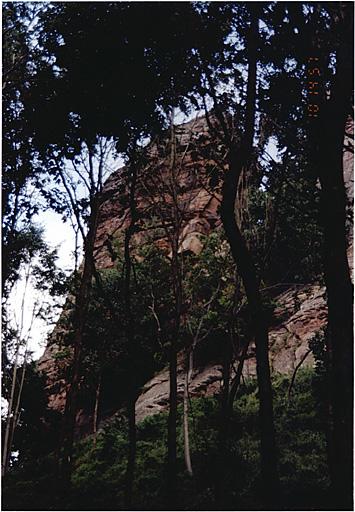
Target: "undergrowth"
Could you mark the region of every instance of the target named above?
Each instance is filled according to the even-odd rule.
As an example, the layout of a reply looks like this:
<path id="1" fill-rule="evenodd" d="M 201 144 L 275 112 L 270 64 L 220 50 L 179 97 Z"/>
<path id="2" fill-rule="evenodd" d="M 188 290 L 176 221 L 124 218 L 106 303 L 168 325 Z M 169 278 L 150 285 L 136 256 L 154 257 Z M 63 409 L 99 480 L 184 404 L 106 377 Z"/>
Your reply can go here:
<path id="1" fill-rule="evenodd" d="M 53 454 L 12 471 L 4 481 L 3 494 L 3 509 L 8 510 L 123 510 L 123 495 L 127 448 L 127 427 L 125 418 L 117 417 L 97 435 L 96 440 L 91 437 L 77 443 L 71 493 L 63 493 L 56 472 L 58 458 Z M 275 424 L 279 454 L 279 467 L 282 508 L 286 510 L 318 510 L 327 508 L 327 494 L 329 483 L 327 468 L 324 418 L 319 405 L 318 388 L 314 385 L 316 376 L 311 369 L 299 370 L 290 398 L 289 393 L 289 377 L 280 375 L 273 379 Z M 251 380 L 244 383 L 239 390 L 230 422 L 230 434 L 224 459 L 225 509 L 256 510 L 262 508 L 260 500 L 258 397 L 256 382 Z M 190 422 L 192 460 L 194 474 L 193 478 L 188 477 L 184 469 L 182 421 L 182 409 L 179 405 L 178 428 L 178 500 L 175 509 L 188 510 L 215 510 L 215 491 L 219 452 L 218 429 L 220 418 L 220 408 L 218 398 L 196 398 L 191 401 Z M 133 510 L 165 510 L 164 493 L 166 486 L 167 413 L 163 412 L 146 418 L 137 426 L 137 453 Z"/>

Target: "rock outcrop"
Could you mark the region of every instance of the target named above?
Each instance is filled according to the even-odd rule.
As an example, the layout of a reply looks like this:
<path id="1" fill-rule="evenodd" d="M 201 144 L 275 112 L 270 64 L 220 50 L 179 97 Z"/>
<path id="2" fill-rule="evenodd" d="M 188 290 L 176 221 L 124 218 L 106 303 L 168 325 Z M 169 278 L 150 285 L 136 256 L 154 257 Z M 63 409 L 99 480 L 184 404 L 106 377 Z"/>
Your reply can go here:
<path id="1" fill-rule="evenodd" d="M 270 356 L 271 369 L 275 373 L 292 373 L 306 354 L 305 365 L 313 365 L 313 359 L 312 354 L 308 354 L 309 350 L 308 343 L 313 336 L 326 326 L 327 312 L 324 287 L 315 285 L 295 287 L 287 290 L 276 297 L 276 306 L 273 319 L 273 324 L 269 332 Z M 169 387 L 169 373 L 167 369 L 158 374 L 145 385 L 136 405 L 137 420 L 139 421 L 150 415 L 165 409 L 168 405 Z M 221 382 L 221 364 L 209 364 L 203 367 L 195 367 L 189 389 L 191 396 L 211 396 L 219 391 Z M 255 346 L 251 343 L 243 368 L 243 375 L 245 379 L 256 376 Z M 183 391 L 183 384 L 185 375 L 183 358 L 180 356 L 178 367 L 178 394 L 182 399 Z"/>
<path id="2" fill-rule="evenodd" d="M 273 372 L 293 372 L 302 360 L 304 365 L 313 365 L 313 359 L 308 346 L 309 340 L 318 332 L 326 326 L 327 314 L 325 291 L 324 287 L 314 284 L 312 285 L 293 286 L 273 294 L 276 304 L 269 336 L 271 368 Z M 200 235 L 208 234 L 220 224 L 218 209 L 220 198 L 218 192 L 210 192 L 205 185 L 208 179 L 206 172 L 208 159 L 201 162 L 193 156 L 194 146 L 208 139 L 205 118 L 199 118 L 179 127 L 178 131 L 179 143 L 183 151 L 181 194 L 179 198 L 184 206 L 184 214 L 180 250 L 198 254 L 202 247 Z M 125 171 L 125 167 L 113 173 L 107 181 L 104 191 L 105 201 L 101 208 L 95 248 L 96 268 L 103 269 L 114 266 L 114 258 L 112 241 L 123 233 L 129 222 L 129 210 L 127 204 L 127 192 L 122 184 L 121 176 Z M 50 406 L 58 410 L 63 410 L 65 403 L 65 383 L 58 375 L 58 352 L 60 348 L 61 328 L 59 323 L 52 335 L 44 354 L 38 362 L 38 368 L 47 375 Z M 166 368 L 153 377 L 144 387 L 136 405 L 137 420 L 140 421 L 146 417 L 167 408 L 169 392 L 169 374 Z M 213 395 L 220 389 L 221 375 L 221 367 L 213 361 L 203 366 L 194 368 L 190 390 L 191 396 Z M 344 175 L 350 200 L 353 201 L 353 155 L 347 150 L 344 157 Z M 243 373 L 244 378 L 256 376 L 255 347 L 251 344 L 244 362 Z M 169 256 L 168 244 L 159 231 L 153 229 L 153 234 L 149 233 L 155 243 Z M 142 187 L 138 190 L 138 206 L 143 211 L 149 211 L 149 203 L 146 192 Z M 183 392 L 184 366 L 182 354 L 178 362 L 178 393 L 181 398 Z M 139 245 L 147 234 L 147 230 L 141 229 L 135 236 L 136 245 Z M 349 257 L 352 263 L 352 244 L 349 245 Z M 351 144 L 348 136 L 345 144 Z M 157 152 L 153 145 L 152 155 Z M 155 155 L 158 165 L 161 160 Z M 350 124 L 348 131 L 353 130 Z"/>

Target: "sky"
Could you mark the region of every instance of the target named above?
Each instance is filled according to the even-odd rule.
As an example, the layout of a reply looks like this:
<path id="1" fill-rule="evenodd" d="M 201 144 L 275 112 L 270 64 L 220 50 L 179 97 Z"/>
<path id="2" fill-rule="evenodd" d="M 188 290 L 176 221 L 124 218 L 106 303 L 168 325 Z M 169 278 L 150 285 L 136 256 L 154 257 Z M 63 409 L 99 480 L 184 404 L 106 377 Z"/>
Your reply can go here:
<path id="1" fill-rule="evenodd" d="M 11 323 L 21 334 L 20 338 L 28 341 L 28 350 L 32 352 L 33 359 L 37 359 L 43 354 L 48 337 L 60 315 L 61 309 L 58 305 L 64 305 L 65 297 L 56 300 L 56 308 L 50 294 L 36 291 L 29 279 L 26 285 L 25 273 L 23 271 L 21 279 L 17 281 L 10 295 L 8 312 Z M 33 219 L 34 224 L 43 228 L 44 232 L 44 238 L 51 249 L 57 248 L 58 252 L 57 267 L 69 275 L 73 272 L 75 265 L 75 233 L 70 220 L 64 222 L 62 216 L 52 210 L 47 209 L 37 214 Z M 122 157 L 116 153 L 113 141 L 107 141 L 107 151 L 104 158 L 104 176 L 104 182 L 112 172 L 125 164 Z M 71 177 L 70 183 L 75 191 L 75 197 L 80 198 L 88 196 L 88 191 L 79 175 L 73 172 L 73 168 L 69 162 L 65 167 L 66 174 Z M 45 319 L 33 318 L 34 308 L 38 309 L 45 302 L 53 303 L 50 320 L 46 314 Z M 77 167 L 84 178 L 88 175 L 88 166 L 85 158 Z M 93 159 L 93 176 L 96 181 L 99 174 L 99 158 Z M 64 191 L 63 185 L 57 183 L 55 186 Z M 79 251 L 79 265 L 82 257 L 82 251 Z M 83 247 L 82 242 L 79 238 L 79 248 Z M 76 218 L 73 216 L 74 224 Z"/>
<path id="2" fill-rule="evenodd" d="M 22 326 L 22 333 L 25 338 L 29 335 L 28 349 L 32 352 L 34 359 L 38 359 L 43 353 L 48 335 L 53 330 L 53 323 L 46 322 L 41 319 L 34 319 L 32 326 L 31 325 L 32 315 L 34 306 L 42 300 L 48 298 L 40 295 L 30 283 L 26 286 L 25 278 L 23 276 L 13 288 L 10 296 L 11 314 L 12 321 L 14 325 Z M 74 261 L 73 252 L 75 245 L 75 239 L 74 232 L 69 222 L 64 223 L 60 215 L 50 211 L 46 211 L 36 216 L 35 222 L 43 226 L 45 239 L 51 248 L 58 247 L 58 266 L 69 273 L 74 268 Z M 23 306 L 23 320 L 21 321 L 22 314 L 21 313 Z M 58 311 L 56 317 L 58 318 L 60 311 Z"/>

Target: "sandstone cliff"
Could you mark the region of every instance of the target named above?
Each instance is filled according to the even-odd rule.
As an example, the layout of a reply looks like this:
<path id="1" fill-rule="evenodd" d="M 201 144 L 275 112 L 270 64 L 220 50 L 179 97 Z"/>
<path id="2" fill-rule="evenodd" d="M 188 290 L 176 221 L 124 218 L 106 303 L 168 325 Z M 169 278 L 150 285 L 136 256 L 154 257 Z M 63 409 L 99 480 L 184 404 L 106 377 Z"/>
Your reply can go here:
<path id="1" fill-rule="evenodd" d="M 276 306 L 270 331 L 270 359 L 273 372 L 293 372 L 302 360 L 304 365 L 313 365 L 312 354 L 308 353 L 308 342 L 318 331 L 326 326 L 327 311 L 325 289 L 316 284 L 275 289 L 273 294 Z M 208 156 L 203 160 L 195 158 L 193 154 L 195 144 L 205 144 L 208 139 L 206 122 L 202 117 L 178 127 L 178 140 L 183 152 L 181 171 L 182 188 L 180 199 L 184 205 L 184 220 L 181 239 L 180 250 L 198 254 L 201 249 L 200 234 L 208 234 L 221 224 L 218 213 L 219 197 L 218 190 L 211 192 L 206 185 L 208 178 L 205 172 Z M 122 185 L 122 168 L 113 173 L 106 183 L 104 192 L 106 200 L 102 205 L 95 249 L 96 264 L 99 269 L 110 268 L 115 264 L 111 242 L 123 233 L 129 222 L 129 211 L 126 198 L 127 192 Z M 65 382 L 58 377 L 58 369 L 55 357 L 60 345 L 62 327 L 59 323 L 49 340 L 48 345 L 38 364 L 39 369 L 47 375 L 50 406 L 58 410 L 63 410 L 65 402 Z M 136 405 L 137 421 L 164 409 L 168 406 L 169 382 L 168 369 L 154 376 L 144 387 Z M 220 365 L 213 362 L 201 366 L 195 365 L 190 390 L 192 396 L 213 395 L 220 387 L 221 376 Z M 351 150 L 351 137 L 346 137 L 346 150 L 344 154 L 344 175 L 350 201 L 353 201 L 353 160 Z M 255 347 L 251 344 L 244 364 L 243 375 L 245 379 L 256 374 Z M 146 227 L 149 219 L 149 203 L 146 192 L 142 187 L 138 191 L 138 207 L 145 212 Z M 149 234 L 157 245 L 169 256 L 166 241 L 159 231 L 153 228 Z M 181 398 L 183 389 L 183 362 L 180 356 L 178 371 L 178 393 Z M 147 229 L 141 229 L 135 236 L 135 241 L 138 245 L 147 235 Z M 158 165 L 160 161 L 153 146 L 151 152 Z M 349 245 L 349 258 L 352 264 L 352 241 Z M 85 414 L 82 413 L 78 420 L 85 424 Z M 351 122 L 347 131 L 351 133 L 353 126 Z"/>

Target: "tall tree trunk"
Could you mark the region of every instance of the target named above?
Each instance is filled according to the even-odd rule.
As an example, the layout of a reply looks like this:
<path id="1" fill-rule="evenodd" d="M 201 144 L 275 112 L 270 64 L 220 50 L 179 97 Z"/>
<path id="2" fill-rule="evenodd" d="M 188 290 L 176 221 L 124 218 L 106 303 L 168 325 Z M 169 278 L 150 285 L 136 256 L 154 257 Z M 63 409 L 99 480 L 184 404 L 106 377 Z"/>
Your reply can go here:
<path id="1" fill-rule="evenodd" d="M 94 445 L 96 448 L 96 439 L 98 427 L 98 417 L 100 397 L 101 387 L 102 376 L 101 372 L 100 372 L 96 389 L 95 398 L 94 414 L 93 419 L 93 423 Z"/>
<path id="2" fill-rule="evenodd" d="M 176 353 L 175 344 L 172 340 L 170 348 L 169 363 L 169 383 L 170 387 L 169 396 L 168 436 L 168 473 L 167 475 L 168 481 L 167 491 L 168 493 L 167 499 L 170 504 L 175 499 L 176 491 L 176 475 L 177 471 L 176 468 L 177 460 L 176 437 L 177 406 L 177 358 Z"/>
<path id="3" fill-rule="evenodd" d="M 204 320 L 204 316 L 201 316 L 198 326 L 193 338 L 191 345 L 188 350 L 186 356 L 186 367 L 184 389 L 183 427 L 184 437 L 184 444 L 185 464 L 188 475 L 193 476 L 190 450 L 189 431 L 189 424 L 188 420 L 189 410 L 189 386 L 192 379 L 194 360 L 194 352 L 200 338 L 200 334 Z M 204 306 L 206 312 L 208 312 L 217 292 L 216 292 Z"/>
<path id="4" fill-rule="evenodd" d="M 224 356 L 222 366 L 222 384 L 221 395 L 220 420 L 217 445 L 217 464 L 216 479 L 215 498 L 217 510 L 223 510 L 228 508 L 227 497 L 228 490 L 226 487 L 226 480 L 228 465 L 226 460 L 228 452 L 228 444 L 230 425 L 230 410 L 228 404 L 229 398 L 230 376 L 230 372 L 232 356 L 232 347 L 231 340 L 229 337 L 225 339 L 225 346 L 223 352 Z"/>
<path id="5" fill-rule="evenodd" d="M 176 444 L 177 430 L 177 350 L 176 348 L 180 325 L 181 305 L 181 281 L 179 272 L 178 249 L 178 245 L 175 240 L 173 246 L 172 266 L 174 286 L 175 306 L 175 314 L 173 331 L 171 336 L 169 360 L 169 383 L 170 387 L 169 396 L 168 438 L 168 484 L 167 489 L 168 495 L 167 499 L 170 506 L 176 502 L 177 457 L 177 448 Z"/>
<path id="6" fill-rule="evenodd" d="M 94 197 L 91 201 L 91 210 L 89 228 L 84 247 L 85 253 L 84 266 L 79 289 L 76 299 L 75 307 L 74 326 L 74 346 L 73 363 L 67 391 L 64 418 L 63 453 L 62 452 L 61 470 L 64 485 L 70 486 L 70 482 L 72 467 L 72 457 L 75 427 L 78 404 L 78 397 L 81 374 L 81 362 L 83 343 L 83 333 L 87 317 L 89 297 L 94 271 L 94 247 L 97 229 L 99 212 L 99 197 Z"/>
<path id="7" fill-rule="evenodd" d="M 135 197 L 137 177 L 137 168 L 136 163 L 132 163 L 130 167 L 130 180 L 129 201 L 131 218 L 130 223 L 126 231 L 124 256 L 125 262 L 125 300 L 127 324 L 126 329 L 128 348 L 129 370 L 130 374 L 129 383 L 130 389 L 127 404 L 128 430 L 129 442 L 127 463 L 125 481 L 125 497 L 124 495 L 125 507 L 127 510 L 131 509 L 133 494 L 134 475 L 136 452 L 136 427 L 135 406 L 137 393 L 136 370 L 135 358 L 137 357 L 135 346 L 134 321 L 133 317 L 131 299 L 131 279 L 132 263 L 130 245 L 131 239 L 134 232 L 137 215 Z"/>
<path id="8" fill-rule="evenodd" d="M 3 445 L 2 466 L 2 476 L 4 476 L 7 470 L 10 456 L 10 441 L 11 435 L 12 425 L 14 421 L 14 416 L 13 412 L 15 396 L 16 383 L 18 366 L 18 361 L 20 345 L 19 341 L 16 348 L 16 352 L 13 370 L 10 397 L 9 401 L 7 414 L 6 421 L 5 433 Z"/>
<path id="9" fill-rule="evenodd" d="M 23 364 L 22 368 L 21 379 L 17 396 L 16 404 L 13 416 L 13 421 L 12 423 L 10 436 L 8 446 L 7 455 L 7 459 L 5 465 L 6 471 L 10 461 L 11 452 L 15 431 L 19 421 L 20 409 L 21 400 L 25 377 L 26 372 L 27 360 L 27 347 L 25 352 Z"/>
<path id="10" fill-rule="evenodd" d="M 184 452 L 185 464 L 187 472 L 192 478 L 193 472 L 192 468 L 190 448 L 189 423 L 189 386 L 191 378 L 193 363 L 193 346 L 191 346 L 187 354 L 186 361 L 186 367 L 184 387 L 183 408 L 183 423 L 184 445 Z"/>
<path id="11" fill-rule="evenodd" d="M 334 504 L 339 509 L 352 509 L 353 465 L 353 286 L 351 280 L 347 256 L 346 217 L 346 195 L 343 170 L 343 152 L 345 127 L 352 104 L 353 82 L 353 18 L 352 5 L 344 5 L 338 19 L 341 44 L 337 52 L 337 70 L 329 100 L 325 101 L 321 107 L 319 119 L 313 125 L 314 147 L 319 148 L 315 155 L 315 163 L 321 185 L 321 216 L 324 232 L 324 263 L 328 310 L 328 327 L 327 344 L 329 364 L 330 399 L 331 411 L 331 429 L 329 443 L 330 467 Z"/>
<path id="12" fill-rule="evenodd" d="M 238 147 L 231 148 L 229 153 L 228 170 L 225 175 L 222 191 L 221 218 L 231 250 L 244 286 L 253 319 L 255 334 L 258 385 L 259 389 L 259 406 L 261 437 L 261 469 L 263 496 L 265 508 L 272 508 L 278 496 L 278 481 L 276 447 L 273 417 L 273 407 L 272 392 L 268 354 L 268 327 L 259 289 L 257 272 L 246 244 L 235 218 L 235 208 L 239 179 L 243 169 L 249 166 L 253 145 L 255 116 L 258 26 L 258 19 L 253 12 L 248 41 L 248 78 L 246 112 L 244 136 Z"/>
<path id="13" fill-rule="evenodd" d="M 248 353 L 249 343 L 250 342 L 246 342 L 242 350 L 240 355 L 238 367 L 230 387 L 229 398 L 229 404 L 230 414 L 232 414 L 233 410 L 234 401 L 238 390 L 240 385 L 241 380 L 243 371 L 244 363 Z"/>
<path id="14" fill-rule="evenodd" d="M 175 306 L 173 330 L 170 340 L 169 369 L 169 386 L 170 384 L 169 399 L 168 436 L 168 456 L 167 479 L 168 483 L 167 488 L 167 504 L 176 508 L 177 460 L 177 448 L 176 444 L 177 428 L 177 344 L 180 328 L 182 301 L 182 278 L 178 251 L 179 247 L 180 227 L 181 223 L 176 185 L 176 146 L 174 122 L 174 112 L 172 112 L 171 121 L 171 140 L 170 177 L 171 189 L 173 204 L 173 232 L 171 238 L 172 258 L 171 263 L 172 267 L 173 287 Z"/>
<path id="15" fill-rule="evenodd" d="M 136 455 L 136 423 L 135 408 L 136 400 L 132 397 L 127 404 L 128 428 L 129 445 L 128 450 L 128 455 L 125 479 L 125 510 L 132 510 L 133 487 L 134 481 L 134 475 Z"/>
<path id="16" fill-rule="evenodd" d="M 10 462 L 12 444 L 15 430 L 17 426 L 20 405 L 26 370 L 27 362 L 27 351 L 29 334 L 25 343 L 25 350 L 21 379 L 15 403 L 16 390 L 18 367 L 18 360 L 20 352 L 21 342 L 24 326 L 25 303 L 25 299 L 29 282 L 30 272 L 31 267 L 29 267 L 26 273 L 25 280 L 25 287 L 22 299 L 21 308 L 21 318 L 18 333 L 17 332 L 18 339 L 16 347 L 15 359 L 14 363 L 8 411 L 6 422 L 5 435 L 3 447 L 2 476 L 6 473 Z M 34 310 L 33 312 L 29 332 L 31 331 L 34 318 Z"/>

